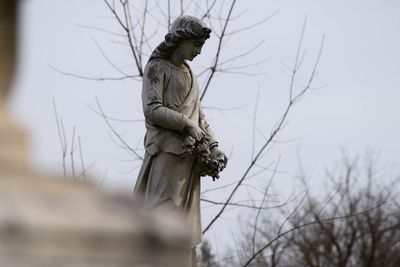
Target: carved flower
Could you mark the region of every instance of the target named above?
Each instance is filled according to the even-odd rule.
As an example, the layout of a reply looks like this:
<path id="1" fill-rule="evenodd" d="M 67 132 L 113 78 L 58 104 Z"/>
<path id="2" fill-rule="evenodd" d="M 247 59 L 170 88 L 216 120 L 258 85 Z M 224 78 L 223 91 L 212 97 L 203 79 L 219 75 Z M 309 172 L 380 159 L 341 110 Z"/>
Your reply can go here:
<path id="1" fill-rule="evenodd" d="M 151 66 L 150 66 L 147 72 L 147 77 L 150 81 L 150 82 L 154 84 L 155 83 L 159 83 L 159 79 L 157 75 L 157 69 L 155 65 Z"/>

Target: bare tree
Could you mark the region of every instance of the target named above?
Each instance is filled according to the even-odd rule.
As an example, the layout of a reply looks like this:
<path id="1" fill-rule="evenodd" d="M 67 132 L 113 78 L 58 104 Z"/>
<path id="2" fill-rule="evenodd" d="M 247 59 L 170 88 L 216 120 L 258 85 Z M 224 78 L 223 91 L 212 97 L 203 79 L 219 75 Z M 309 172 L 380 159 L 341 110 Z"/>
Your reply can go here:
<path id="1" fill-rule="evenodd" d="M 367 162 L 364 166 L 356 160 L 351 161 L 346 158 L 340 167 L 333 172 L 327 172 L 331 185 L 324 196 L 313 196 L 309 194 L 302 208 L 293 213 L 288 220 L 288 230 L 284 230 L 285 235 L 280 236 L 282 223 L 278 224 L 279 217 L 265 219 L 259 227 L 256 242 L 258 249 L 256 253 L 246 245 L 242 246 L 243 251 L 240 256 L 243 260 L 241 266 L 274 266 L 351 267 L 355 266 L 366 267 L 383 266 L 394 267 L 400 265 L 400 224 L 398 190 L 399 178 L 393 180 L 383 176 L 376 168 L 377 161 L 369 157 Z M 251 235 L 247 234 L 245 238 L 245 244 L 251 243 Z M 263 265 L 256 265 L 259 260 L 263 260 Z"/>

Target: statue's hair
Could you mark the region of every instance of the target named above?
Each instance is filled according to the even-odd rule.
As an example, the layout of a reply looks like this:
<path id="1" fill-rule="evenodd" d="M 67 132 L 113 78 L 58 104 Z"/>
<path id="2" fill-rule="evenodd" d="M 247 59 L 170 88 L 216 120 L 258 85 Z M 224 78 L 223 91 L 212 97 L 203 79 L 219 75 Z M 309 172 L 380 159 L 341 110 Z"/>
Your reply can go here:
<path id="1" fill-rule="evenodd" d="M 156 58 L 161 58 L 165 59 L 169 58 L 172 53 L 176 48 L 181 41 L 186 39 L 199 38 L 203 38 L 207 39 L 210 37 L 211 29 L 207 27 L 203 22 L 196 18 L 191 16 L 182 16 L 177 18 L 171 26 L 170 31 L 165 35 L 165 39 L 158 45 L 152 53 L 150 57 L 149 61 Z"/>

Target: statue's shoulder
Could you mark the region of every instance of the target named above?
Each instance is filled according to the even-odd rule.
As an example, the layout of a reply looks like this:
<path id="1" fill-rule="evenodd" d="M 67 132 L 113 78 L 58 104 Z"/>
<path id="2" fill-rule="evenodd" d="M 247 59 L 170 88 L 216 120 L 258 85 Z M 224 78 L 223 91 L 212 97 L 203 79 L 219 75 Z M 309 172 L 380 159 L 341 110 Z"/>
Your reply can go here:
<path id="1" fill-rule="evenodd" d="M 151 69 L 154 69 L 158 71 L 163 72 L 171 67 L 167 60 L 160 58 L 154 58 L 156 59 L 152 59 L 146 64 L 146 68 L 145 68 L 147 71 Z"/>
<path id="2" fill-rule="evenodd" d="M 166 59 L 162 58 L 153 58 L 148 62 L 146 66 L 145 71 L 149 71 L 150 69 L 153 73 L 154 71 L 161 72 L 167 74 L 173 73 L 174 71 L 178 70 L 182 71 L 182 69 L 177 67 L 173 63 Z M 188 64 L 186 62 L 185 64 L 187 70 L 190 70 L 190 68 Z"/>
<path id="3" fill-rule="evenodd" d="M 152 82 L 150 83 L 158 83 L 160 79 L 164 79 L 162 77 L 171 73 L 169 64 L 164 59 L 160 58 L 154 58 L 156 59 L 151 59 L 146 65 L 144 73 L 144 78 L 146 78 Z"/>

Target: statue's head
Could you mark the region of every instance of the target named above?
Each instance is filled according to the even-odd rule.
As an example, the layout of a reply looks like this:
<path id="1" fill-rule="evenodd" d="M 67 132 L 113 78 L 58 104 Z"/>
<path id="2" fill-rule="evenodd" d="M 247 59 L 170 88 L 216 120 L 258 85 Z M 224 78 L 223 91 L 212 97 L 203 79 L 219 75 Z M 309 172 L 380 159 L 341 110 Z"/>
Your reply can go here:
<path id="1" fill-rule="evenodd" d="M 179 48 L 183 50 L 182 52 L 186 53 L 186 59 L 192 60 L 197 54 L 200 54 L 201 49 L 205 41 L 210 37 L 211 29 L 206 26 L 204 22 L 192 16 L 185 15 L 177 18 L 172 24 L 168 32 L 165 37 L 165 40 L 155 49 L 150 58 L 150 60 L 154 58 L 168 58 L 175 49 Z"/>
<path id="2" fill-rule="evenodd" d="M 202 38 L 207 39 L 210 37 L 211 29 L 206 26 L 204 22 L 192 16 L 180 16 L 173 22 L 168 33 L 165 37 L 165 41 L 176 39 L 174 40 L 180 39 L 178 40 L 193 38 Z"/>

